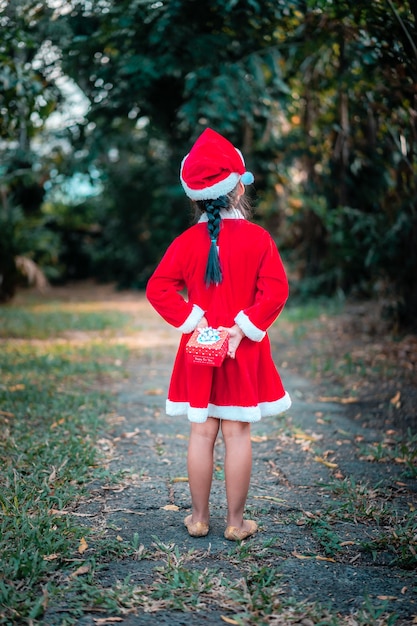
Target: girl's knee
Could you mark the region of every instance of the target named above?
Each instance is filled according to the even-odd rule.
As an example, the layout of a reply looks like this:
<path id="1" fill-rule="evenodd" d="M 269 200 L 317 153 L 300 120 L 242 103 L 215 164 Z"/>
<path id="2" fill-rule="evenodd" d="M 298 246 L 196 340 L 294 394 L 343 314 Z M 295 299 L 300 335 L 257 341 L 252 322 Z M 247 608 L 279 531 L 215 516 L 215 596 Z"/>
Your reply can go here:
<path id="1" fill-rule="evenodd" d="M 223 437 L 225 440 L 229 438 L 240 437 L 250 437 L 250 426 L 251 426 L 249 422 L 243 422 L 228 420 L 223 420 L 221 425 Z"/>
<path id="2" fill-rule="evenodd" d="M 219 430 L 219 419 L 209 417 L 206 422 L 202 423 L 191 423 L 191 436 L 196 436 L 203 437 L 210 440 L 215 441 Z"/>

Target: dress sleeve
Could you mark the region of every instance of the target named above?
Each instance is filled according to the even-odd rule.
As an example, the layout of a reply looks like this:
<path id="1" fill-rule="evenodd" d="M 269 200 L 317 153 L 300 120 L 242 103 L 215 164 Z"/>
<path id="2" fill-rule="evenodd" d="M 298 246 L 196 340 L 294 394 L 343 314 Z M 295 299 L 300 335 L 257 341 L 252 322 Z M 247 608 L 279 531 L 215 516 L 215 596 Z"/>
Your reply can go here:
<path id="1" fill-rule="evenodd" d="M 256 294 L 254 304 L 238 313 L 234 320 L 245 334 L 251 340 L 259 342 L 264 338 L 266 332 L 281 312 L 287 300 L 289 292 L 288 282 L 283 264 L 276 246 L 268 233 L 265 249 L 260 262 L 256 286 Z"/>
<path id="2" fill-rule="evenodd" d="M 181 333 L 190 333 L 196 328 L 199 322 L 204 315 L 204 310 L 196 304 L 187 301 L 181 291 L 185 288 L 181 260 L 181 252 L 178 243 L 178 238 L 169 247 L 155 271 L 149 280 L 146 289 L 146 296 L 151 304 L 164 320 L 178 329 Z"/>

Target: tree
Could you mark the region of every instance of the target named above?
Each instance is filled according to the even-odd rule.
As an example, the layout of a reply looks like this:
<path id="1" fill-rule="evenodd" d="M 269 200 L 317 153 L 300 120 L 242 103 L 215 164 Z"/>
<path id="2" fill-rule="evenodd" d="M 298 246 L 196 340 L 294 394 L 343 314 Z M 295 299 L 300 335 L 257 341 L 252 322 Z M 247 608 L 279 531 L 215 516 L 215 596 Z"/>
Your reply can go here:
<path id="1" fill-rule="evenodd" d="M 251 167 L 263 169 L 263 159 L 278 101 L 289 96 L 289 91 L 281 75 L 281 55 L 277 46 L 276 29 L 280 19 L 292 27 L 287 13 L 297 7 L 297 2 L 214 1 L 203 8 L 193 0 L 173 0 L 162 2 L 124 0 L 120 2 L 79 2 L 69 20 L 71 34 L 64 49 L 62 61 L 65 72 L 78 82 L 91 102 L 90 111 L 75 143 L 86 151 L 85 167 L 92 160 L 103 175 L 107 209 L 102 215 L 104 248 L 99 251 L 99 270 L 125 284 L 144 285 L 158 258 L 172 237 L 190 223 L 178 182 L 179 163 L 195 138 L 208 123 L 242 147 Z M 260 190 L 266 186 L 266 176 L 259 171 Z"/>
<path id="2" fill-rule="evenodd" d="M 295 206 L 293 218 L 298 224 L 299 239 L 296 254 L 304 256 L 303 273 L 316 291 L 332 291 L 336 288 L 369 295 L 379 291 L 396 301 L 399 320 L 408 323 L 415 321 L 417 310 L 417 288 L 414 277 L 417 255 L 416 189 L 417 113 L 415 85 L 417 81 L 416 4 L 385 2 L 370 2 L 313 2 L 306 15 L 301 32 L 302 44 L 298 49 L 292 69 L 291 87 L 301 95 L 291 106 L 293 119 L 298 119 L 284 139 L 288 163 L 298 162 L 303 174 L 301 189 L 301 204 Z"/>
<path id="3" fill-rule="evenodd" d="M 36 251 L 46 253 L 51 245 L 51 239 L 43 229 L 39 228 L 40 210 L 44 195 L 43 183 L 47 175 L 42 157 L 34 150 L 34 145 L 44 126 L 45 121 L 59 102 L 60 94 L 55 85 L 51 73 L 54 60 L 48 37 L 52 12 L 44 4 L 30 0 L 19 0 L 13 3 L 3 2 L 0 6 L 0 25 L 2 33 L 0 44 L 0 153 L 1 157 L 0 176 L 1 203 L 0 210 L 0 301 L 8 300 L 13 295 L 19 279 L 19 273 L 30 267 L 32 274 L 42 282 L 43 278 L 33 262 Z"/>

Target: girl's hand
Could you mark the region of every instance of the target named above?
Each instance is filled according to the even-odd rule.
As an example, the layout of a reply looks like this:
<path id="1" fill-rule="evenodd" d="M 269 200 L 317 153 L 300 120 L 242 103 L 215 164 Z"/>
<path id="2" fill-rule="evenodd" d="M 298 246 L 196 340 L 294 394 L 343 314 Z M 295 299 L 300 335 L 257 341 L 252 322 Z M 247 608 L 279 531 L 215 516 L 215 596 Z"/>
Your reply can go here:
<path id="1" fill-rule="evenodd" d="M 206 318 L 203 316 L 200 321 L 197 325 L 197 329 L 200 329 L 208 327 L 208 323 Z"/>
<path id="2" fill-rule="evenodd" d="M 226 330 L 229 335 L 229 340 L 227 356 L 230 358 L 234 359 L 236 355 L 236 352 L 242 340 L 245 336 L 243 332 L 236 323 L 233 327 L 227 328 L 223 327 L 219 327 L 219 329 Z"/>

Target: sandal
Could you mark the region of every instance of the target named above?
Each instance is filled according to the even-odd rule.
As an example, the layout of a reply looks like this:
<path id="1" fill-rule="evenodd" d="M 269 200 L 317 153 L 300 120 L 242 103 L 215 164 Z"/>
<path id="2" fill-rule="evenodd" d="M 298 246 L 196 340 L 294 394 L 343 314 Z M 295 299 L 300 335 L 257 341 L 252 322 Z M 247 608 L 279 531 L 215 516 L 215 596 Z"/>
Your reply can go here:
<path id="1" fill-rule="evenodd" d="M 241 529 L 237 527 L 233 526 L 228 526 L 225 531 L 224 536 L 227 540 L 236 541 L 241 541 L 253 535 L 258 531 L 258 527 L 257 523 L 253 520 L 245 520 L 250 525 L 250 529 L 248 530 Z"/>
<path id="2" fill-rule="evenodd" d="M 203 537 L 207 535 L 209 531 L 209 524 L 204 522 L 199 521 L 193 523 L 191 520 L 193 515 L 189 515 L 184 519 L 184 523 L 187 529 L 190 536 L 195 537 Z"/>

